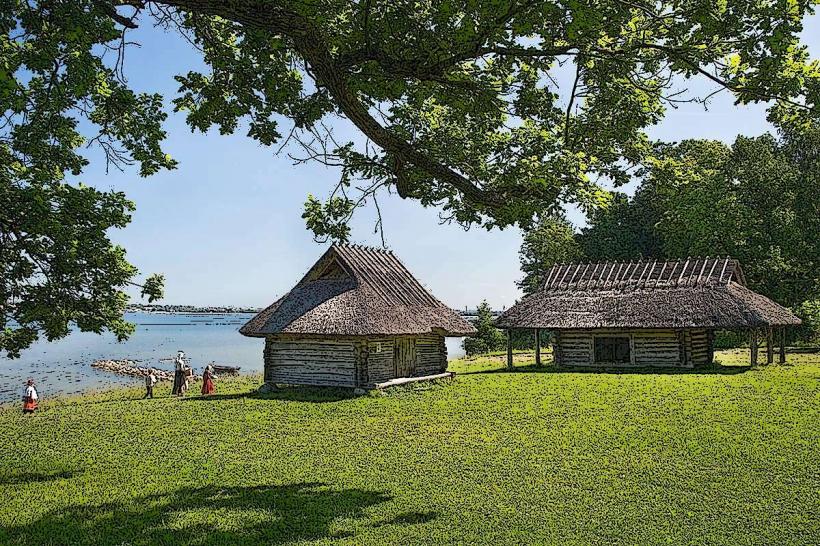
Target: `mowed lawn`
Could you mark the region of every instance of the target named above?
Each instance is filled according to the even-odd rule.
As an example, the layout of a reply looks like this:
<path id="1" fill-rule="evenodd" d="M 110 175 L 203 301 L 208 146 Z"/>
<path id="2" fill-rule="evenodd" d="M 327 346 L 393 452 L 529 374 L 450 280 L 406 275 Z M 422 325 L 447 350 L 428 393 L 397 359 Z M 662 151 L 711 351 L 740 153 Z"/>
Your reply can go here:
<path id="1" fill-rule="evenodd" d="M 41 413 L 25 418 L 16 406 L 0 409 L 0 544 L 262 544 L 347 542 L 353 544 L 471 543 L 498 544 L 820 544 L 820 356 L 790 356 L 793 365 L 746 368 L 732 365 L 694 373 L 570 373 L 520 364 L 514 373 L 502 371 L 502 358 L 454 362 L 457 380 L 352 399 L 345 390 L 289 389 L 264 398 L 249 393 L 258 378 L 219 382 L 217 397 L 179 400 L 167 398 L 168 384 L 159 386 L 160 398 L 143 402 L 139 388 L 61 400 L 45 400 Z M 738 364 L 746 355 L 722 352 L 718 357 L 724 364 Z"/>

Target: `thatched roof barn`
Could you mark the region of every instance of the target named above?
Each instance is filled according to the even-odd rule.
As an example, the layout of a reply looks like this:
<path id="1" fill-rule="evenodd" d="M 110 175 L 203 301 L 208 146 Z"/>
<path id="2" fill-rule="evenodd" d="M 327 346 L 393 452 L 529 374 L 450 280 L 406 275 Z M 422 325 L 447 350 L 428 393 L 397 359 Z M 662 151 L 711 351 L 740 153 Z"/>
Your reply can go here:
<path id="1" fill-rule="evenodd" d="M 353 245 L 332 245 L 292 290 L 258 314 L 239 330 L 245 336 L 265 338 L 265 382 L 270 383 L 370 387 L 396 378 L 433 375 L 446 371 L 447 359 L 444 337 L 469 335 L 475 332 L 473 326 L 429 293 L 391 251 Z"/>
<path id="2" fill-rule="evenodd" d="M 757 334 L 764 330 L 768 343 L 768 360 L 772 359 L 772 328 L 781 328 L 781 345 L 783 327 L 800 323 L 799 319 L 787 309 L 767 298 L 748 289 L 740 263 L 730 258 L 690 258 L 686 260 L 621 262 L 557 265 L 549 270 L 542 290 L 525 298 L 502 314 L 496 322 L 498 327 L 510 329 L 521 328 L 546 329 L 554 331 L 555 360 L 564 365 L 690 366 L 712 362 L 713 332 L 718 329 L 743 329 L 752 332 L 753 356 L 756 362 Z"/>

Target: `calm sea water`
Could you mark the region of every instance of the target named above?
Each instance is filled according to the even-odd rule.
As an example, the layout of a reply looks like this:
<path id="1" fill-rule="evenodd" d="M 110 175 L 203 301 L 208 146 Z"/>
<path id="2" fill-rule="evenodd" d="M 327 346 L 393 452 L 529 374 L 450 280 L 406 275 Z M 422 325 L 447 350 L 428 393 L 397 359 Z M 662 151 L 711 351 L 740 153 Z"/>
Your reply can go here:
<path id="1" fill-rule="evenodd" d="M 56 342 L 40 341 L 23 353 L 21 358 L 13 360 L 0 358 L 0 401 L 12 401 L 18 398 L 25 380 L 30 377 L 35 380 L 41 397 L 59 394 L 68 394 L 126 384 L 139 384 L 142 379 L 120 376 L 91 368 L 91 363 L 99 359 L 130 359 L 140 361 L 141 365 L 170 370 L 173 364 L 159 360 L 173 357 L 179 349 L 184 350 L 198 371 L 210 362 L 240 366 L 242 373 L 262 372 L 263 340 L 239 335 L 238 330 L 253 314 L 160 314 L 134 313 L 126 315 L 127 320 L 137 325 L 136 331 L 128 341 L 119 344 L 112 336 L 78 332 Z M 460 338 L 447 338 L 448 355 L 451 359 L 463 356 Z M 167 385 L 160 384 L 160 393 Z"/>

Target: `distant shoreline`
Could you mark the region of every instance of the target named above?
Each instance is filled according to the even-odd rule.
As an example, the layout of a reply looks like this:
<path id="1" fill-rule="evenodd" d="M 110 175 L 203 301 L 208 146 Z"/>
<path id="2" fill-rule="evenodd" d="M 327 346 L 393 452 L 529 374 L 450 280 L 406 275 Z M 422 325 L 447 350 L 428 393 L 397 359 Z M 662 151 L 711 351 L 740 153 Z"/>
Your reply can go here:
<path id="1" fill-rule="evenodd" d="M 257 313 L 262 309 L 258 308 L 225 306 L 207 306 L 203 307 L 187 305 L 171 305 L 149 304 L 131 304 L 126 307 L 126 311 L 131 313 L 135 312 L 165 314 L 216 314 Z"/>

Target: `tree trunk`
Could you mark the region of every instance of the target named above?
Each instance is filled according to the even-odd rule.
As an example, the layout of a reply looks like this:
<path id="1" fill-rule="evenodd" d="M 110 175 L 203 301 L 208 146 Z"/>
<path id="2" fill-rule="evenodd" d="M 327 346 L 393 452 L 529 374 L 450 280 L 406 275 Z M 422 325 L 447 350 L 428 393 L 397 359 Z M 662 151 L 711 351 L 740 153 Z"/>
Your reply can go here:
<path id="1" fill-rule="evenodd" d="M 535 362 L 536 366 L 541 366 L 541 350 L 540 329 L 535 328 Z"/>

